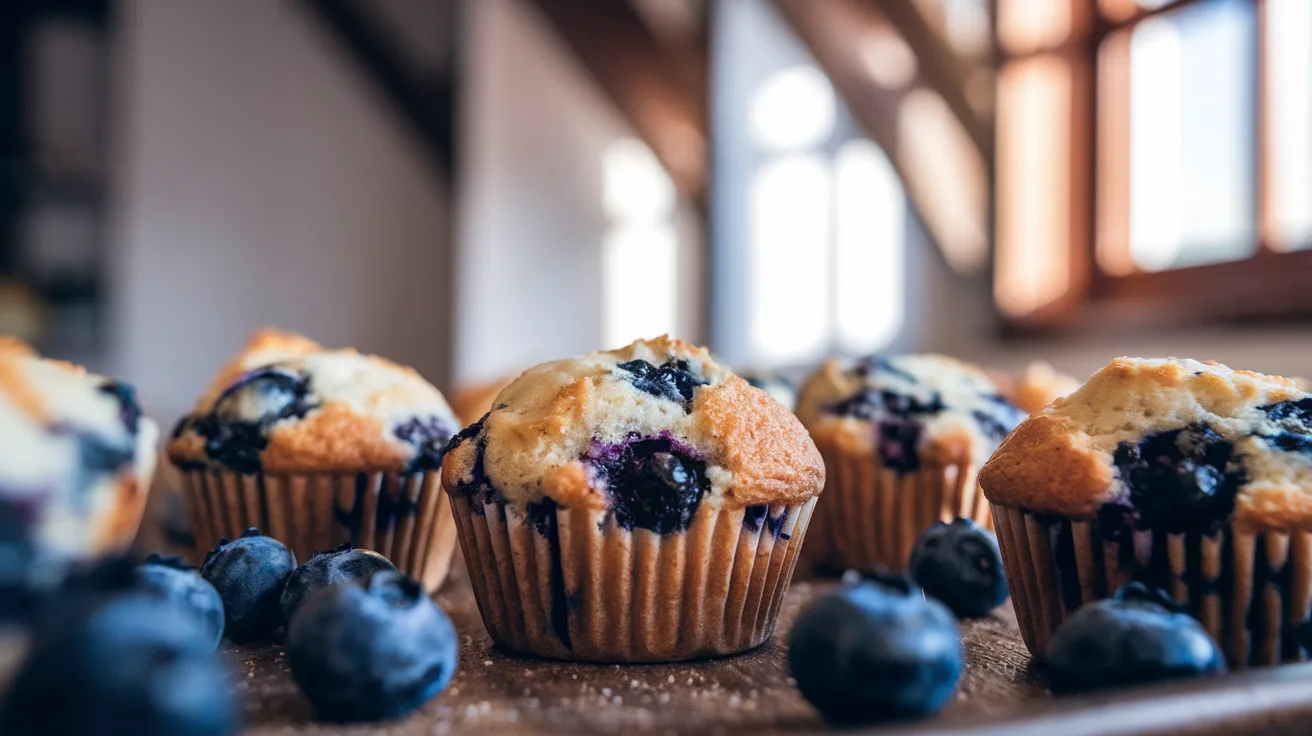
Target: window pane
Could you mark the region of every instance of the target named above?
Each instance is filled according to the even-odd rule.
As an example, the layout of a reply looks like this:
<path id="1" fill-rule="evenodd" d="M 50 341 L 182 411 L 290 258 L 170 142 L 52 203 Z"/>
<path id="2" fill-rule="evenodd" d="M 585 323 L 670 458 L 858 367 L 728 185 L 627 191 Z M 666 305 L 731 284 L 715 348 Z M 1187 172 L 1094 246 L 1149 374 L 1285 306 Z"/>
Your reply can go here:
<path id="1" fill-rule="evenodd" d="M 673 227 L 665 224 L 640 224 L 615 230 L 605 236 L 603 244 L 603 285 L 604 290 L 603 333 L 607 347 L 618 347 L 640 338 L 650 338 L 675 331 L 677 323 L 677 298 L 678 244 Z"/>
<path id="2" fill-rule="evenodd" d="M 867 354 L 883 349 L 898 335 L 903 323 L 905 273 L 904 268 L 905 230 L 907 207 L 903 188 L 885 153 L 873 141 L 858 139 L 845 144 L 835 157 L 836 295 L 835 304 L 839 349 L 849 354 Z"/>
<path id="3" fill-rule="evenodd" d="M 1270 175 L 1270 236 L 1277 247 L 1292 249 L 1312 247 L 1312 3 L 1307 0 L 1267 0 L 1267 57 L 1269 76 L 1268 142 Z"/>
<path id="4" fill-rule="evenodd" d="M 1072 35 L 1072 5 L 1070 0 L 999 0 L 997 11 L 997 33 L 1002 46 L 1012 54 L 1022 54 L 1042 48 L 1056 46 L 1067 40 Z"/>
<path id="5" fill-rule="evenodd" d="M 1256 247 L 1254 208 L 1254 12 L 1252 4 L 1239 0 L 1214 0 L 1146 20 L 1133 30 L 1130 46 L 1130 223 L 1131 257 L 1137 267 L 1152 270 L 1239 259 L 1249 255 Z"/>
<path id="6" fill-rule="evenodd" d="M 836 98 L 830 82 L 818 68 L 809 65 L 789 68 L 775 74 L 764 81 L 751 102 L 749 117 L 753 140 L 761 149 L 769 151 L 786 151 L 810 147 L 817 144 L 832 132 L 836 114 Z"/>
<path id="7" fill-rule="evenodd" d="M 602 204 L 610 225 L 602 243 L 603 293 L 602 331 L 606 346 L 620 346 L 639 338 L 648 338 L 676 331 L 678 315 L 678 239 L 674 228 L 675 192 L 673 184 L 649 148 L 637 139 L 619 139 L 606 150 L 602 163 Z"/>
<path id="8" fill-rule="evenodd" d="M 1071 236 L 1071 121 L 1072 77 L 1069 63 L 1057 56 L 1040 56 L 1006 64 L 1000 77 L 998 118 L 995 301 L 1010 316 L 1025 315 L 1063 298 L 1070 286 L 1069 249 L 1053 245 L 1066 243 Z"/>
<path id="9" fill-rule="evenodd" d="M 827 349 L 830 332 L 829 285 L 830 261 L 829 234 L 830 200 L 830 174 L 823 159 L 815 155 L 793 155 L 774 160 L 758 169 L 749 188 L 750 291 L 751 351 L 764 366 L 798 363 L 820 357 Z"/>

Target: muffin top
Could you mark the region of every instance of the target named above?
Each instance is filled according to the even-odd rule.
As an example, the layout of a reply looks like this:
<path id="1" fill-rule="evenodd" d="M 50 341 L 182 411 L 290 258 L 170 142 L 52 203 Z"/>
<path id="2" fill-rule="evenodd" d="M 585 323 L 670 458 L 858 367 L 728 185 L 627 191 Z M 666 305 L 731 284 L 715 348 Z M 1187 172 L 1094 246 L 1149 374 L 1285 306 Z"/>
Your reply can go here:
<path id="1" fill-rule="evenodd" d="M 0 435 L 6 439 L 0 446 L 0 518 L 11 516 L 32 530 L 46 551 L 58 557 L 126 541 L 120 537 L 131 532 L 154 467 L 158 431 L 154 423 L 143 415 L 132 387 L 65 362 L 40 358 L 30 347 L 12 338 L 0 338 Z"/>
<path id="2" fill-rule="evenodd" d="M 1024 414 L 1000 395 L 998 387 L 981 369 L 949 357 L 938 355 L 903 355 L 899 356 L 871 356 L 855 361 L 828 360 L 804 382 L 798 404 L 798 414 L 817 442 L 847 454 L 877 456 L 883 467 L 900 472 L 913 472 L 927 466 L 982 463 Z"/>
<path id="3" fill-rule="evenodd" d="M 178 423 L 167 449 L 171 461 L 186 469 L 207 468 L 252 473 L 262 470 L 275 473 L 410 471 L 438 468 L 445 443 L 459 426 L 441 393 L 412 369 L 350 349 L 327 350 L 302 336 L 265 329 L 255 334 L 244 349 L 224 367 L 192 411 Z"/>
<path id="4" fill-rule="evenodd" d="M 1072 377 L 1057 371 L 1049 363 L 1036 361 L 1029 364 L 1024 372 L 1014 377 L 1007 376 L 1003 381 L 993 377 L 1004 396 L 1019 408 L 1027 413 L 1035 413 L 1057 399 L 1068 395 L 1080 387 L 1080 382 Z"/>
<path id="5" fill-rule="evenodd" d="M 541 504 L 614 511 L 619 525 L 669 533 L 684 530 L 700 505 L 730 509 L 775 504 L 798 505 L 823 489 L 824 471 L 821 458 L 798 420 L 774 399 L 711 360 L 706 350 L 664 336 L 618 349 L 547 363 L 530 369 L 499 394 L 489 415 L 459 434 L 450 446 L 443 472 L 444 486 L 453 493 L 482 494 L 482 503 L 500 497 L 524 511 Z"/>
<path id="6" fill-rule="evenodd" d="M 990 501 L 1036 512 L 1085 519 L 1096 517 L 1113 526 L 1162 529 L 1172 532 L 1211 532 L 1228 521 L 1261 529 L 1308 528 L 1312 523 L 1312 396 L 1298 389 L 1292 380 L 1186 359 L 1119 358 L 1094 374 L 1082 388 L 1031 416 L 1012 433 L 981 472 L 981 485 Z"/>
<path id="7" fill-rule="evenodd" d="M 497 395 L 514 380 L 515 375 L 508 375 L 496 380 L 467 382 L 456 386 L 449 396 L 451 406 L 462 426 L 466 426 L 475 422 L 490 410 Z"/>

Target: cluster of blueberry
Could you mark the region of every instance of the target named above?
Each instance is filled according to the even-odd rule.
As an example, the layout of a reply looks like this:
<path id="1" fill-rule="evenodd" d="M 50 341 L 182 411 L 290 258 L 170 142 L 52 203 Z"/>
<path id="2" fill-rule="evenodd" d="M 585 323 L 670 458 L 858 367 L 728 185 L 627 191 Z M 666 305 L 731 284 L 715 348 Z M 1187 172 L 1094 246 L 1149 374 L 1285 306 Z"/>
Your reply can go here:
<path id="1" fill-rule="evenodd" d="M 235 734 L 238 725 L 229 672 L 216 650 L 224 636 L 235 643 L 267 641 L 282 628 L 293 677 L 322 719 L 341 722 L 395 718 L 414 710 L 446 687 L 456 668 L 458 641 L 451 622 L 415 581 L 405 577 L 383 556 L 345 544 L 297 566 L 294 554 L 282 543 L 251 528 L 238 540 L 221 540 L 197 572 L 174 558 L 149 557 L 141 566 L 115 559 L 71 581 L 48 606 L 56 614 L 42 617 L 32 654 L 21 668 L 0 710 L 0 734 L 103 732 L 95 724 L 130 724 L 133 734 L 212 735 Z"/>
<path id="2" fill-rule="evenodd" d="M 788 668 L 802 694 L 834 725 L 855 725 L 929 715 L 941 709 L 954 691 L 964 669 L 964 652 L 957 620 L 983 617 L 1007 599 L 1008 588 L 995 536 L 965 518 L 949 523 L 940 523 L 923 532 L 914 547 L 907 576 L 848 571 L 842 585 L 820 597 L 798 616 L 789 641 Z M 1086 692 L 1103 688 L 1225 672 L 1224 657 L 1202 626 L 1163 593 L 1135 583 L 1123 587 L 1113 598 L 1084 605 L 1058 628 L 1040 665 L 1054 694 Z"/>
<path id="3" fill-rule="evenodd" d="M 964 655 L 957 618 L 982 618 L 1007 599 L 1008 587 L 995 537 L 966 518 L 938 524 L 924 531 L 915 544 L 910 562 L 911 577 L 874 572 L 865 576 L 850 570 L 840 586 L 815 600 L 797 619 L 790 638 L 788 658 L 790 672 L 802 694 L 834 725 L 852 725 L 927 715 L 939 710 L 953 692 L 964 669 Z"/>

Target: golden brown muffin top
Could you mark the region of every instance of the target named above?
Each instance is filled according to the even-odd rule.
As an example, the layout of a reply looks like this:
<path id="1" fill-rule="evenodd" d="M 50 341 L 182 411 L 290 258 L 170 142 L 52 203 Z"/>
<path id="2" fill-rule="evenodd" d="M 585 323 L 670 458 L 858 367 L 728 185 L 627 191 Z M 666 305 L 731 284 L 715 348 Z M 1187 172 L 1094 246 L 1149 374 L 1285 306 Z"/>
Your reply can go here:
<path id="1" fill-rule="evenodd" d="M 474 423 L 493 408 L 494 400 L 500 392 L 514 380 L 515 376 L 506 376 L 497 380 L 469 382 L 460 384 L 451 392 L 450 403 L 462 426 L 467 426 Z"/>
<path id="2" fill-rule="evenodd" d="M 1231 517 L 1238 524 L 1263 529 L 1312 528 L 1312 398 L 1288 379 L 1187 359 L 1118 358 L 1094 374 L 1080 389 L 1031 416 L 1009 436 L 981 472 L 981 484 L 991 502 L 1084 520 L 1111 510 L 1141 528 L 1164 526 L 1176 531 L 1212 531 Z"/>
<path id="3" fill-rule="evenodd" d="M 38 558 L 23 563 L 30 567 L 83 556 L 87 552 L 120 541 L 116 514 L 123 505 L 134 505 L 136 492 L 144 490 L 154 469 L 158 430 L 151 420 L 143 416 L 133 388 L 66 362 L 42 358 L 16 337 L 0 337 L 0 437 L 0 500 L 31 511 L 31 525 L 21 533 L 30 534 Z"/>
<path id="4" fill-rule="evenodd" d="M 548 500 L 561 506 L 597 509 L 687 503 L 733 509 L 764 504 L 798 504 L 820 493 L 824 484 L 823 462 L 801 423 L 774 399 L 714 362 L 705 349 L 663 336 L 621 348 L 543 364 L 527 371 L 500 393 L 491 412 L 452 442 L 443 471 L 444 486 L 453 493 L 472 492 L 481 486 L 521 508 Z"/>
<path id="5" fill-rule="evenodd" d="M 1036 361 L 1029 364 L 1023 373 L 1014 379 L 1010 387 L 1005 387 L 1003 392 L 1011 402 L 1027 413 L 1034 413 L 1056 400 L 1072 393 L 1081 385 L 1077 379 L 1056 370 L 1049 363 Z"/>
<path id="6" fill-rule="evenodd" d="M 459 426 L 441 393 L 412 369 L 350 349 L 328 350 L 300 335 L 264 329 L 254 335 L 243 350 L 225 365 L 189 415 L 179 423 L 167 448 L 171 460 L 183 467 L 203 467 L 251 473 L 261 470 L 280 473 L 407 471 L 437 468 L 445 442 Z"/>
<path id="7" fill-rule="evenodd" d="M 845 453 L 876 457 L 884 467 L 900 471 L 913 471 L 925 466 L 980 465 L 1024 415 L 1001 396 L 997 385 L 979 367 L 942 355 L 869 356 L 860 360 L 829 360 L 808 377 L 801 390 L 796 412 L 816 440 Z"/>

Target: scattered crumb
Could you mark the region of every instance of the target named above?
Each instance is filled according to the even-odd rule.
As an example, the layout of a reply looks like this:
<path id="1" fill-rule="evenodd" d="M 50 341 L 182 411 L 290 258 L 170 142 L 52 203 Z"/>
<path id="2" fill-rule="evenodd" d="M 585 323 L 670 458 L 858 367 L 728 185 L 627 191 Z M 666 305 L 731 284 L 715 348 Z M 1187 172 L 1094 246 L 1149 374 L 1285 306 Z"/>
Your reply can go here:
<path id="1" fill-rule="evenodd" d="M 493 661 L 491 660 L 485 660 L 483 664 L 484 664 L 485 667 L 489 667 L 493 665 Z"/>

